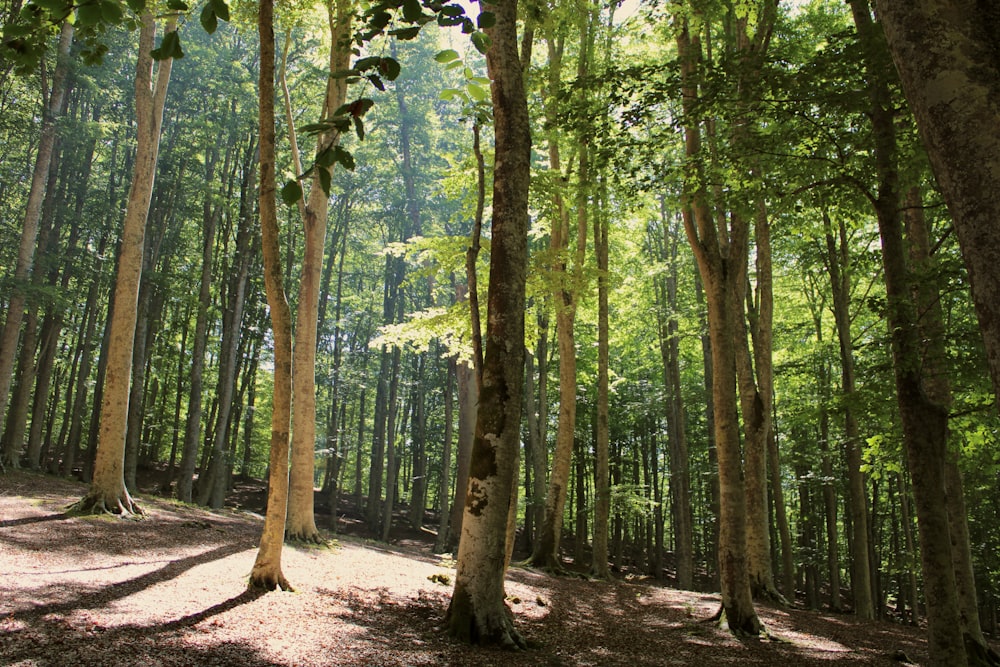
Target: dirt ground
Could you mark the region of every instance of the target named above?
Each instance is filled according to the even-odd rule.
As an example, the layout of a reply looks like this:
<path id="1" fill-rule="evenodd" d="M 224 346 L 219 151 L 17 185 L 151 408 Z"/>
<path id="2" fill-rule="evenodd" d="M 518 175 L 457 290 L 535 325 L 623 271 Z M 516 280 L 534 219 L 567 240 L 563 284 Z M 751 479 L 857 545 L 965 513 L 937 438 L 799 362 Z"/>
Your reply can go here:
<path id="1" fill-rule="evenodd" d="M 850 615 L 760 606 L 759 613 L 776 640 L 737 640 L 709 620 L 719 607 L 718 595 L 672 590 L 642 577 L 601 583 L 578 577 L 555 577 L 515 565 L 508 574 L 507 594 L 517 627 L 530 643 L 530 649 L 518 652 L 459 645 L 440 630 L 454 578 L 454 562 L 430 552 L 434 534 L 429 530 L 404 533 L 390 546 L 356 535 L 334 535 L 328 547 L 285 547 L 282 569 L 297 591 L 248 594 L 246 584 L 262 522 L 259 513 L 263 490 L 250 484 L 234 497 L 241 507 L 213 513 L 151 495 L 137 495 L 147 515 L 140 521 L 108 517 L 67 517 L 65 507 L 83 495 L 85 487 L 74 481 L 10 470 L 0 480 L 0 665 L 202 666 L 329 665 L 701 665 L 895 665 L 921 662 L 927 658 L 922 629 L 882 622 L 859 623 Z M 341 515 L 337 528 L 352 531 L 351 517 Z"/>

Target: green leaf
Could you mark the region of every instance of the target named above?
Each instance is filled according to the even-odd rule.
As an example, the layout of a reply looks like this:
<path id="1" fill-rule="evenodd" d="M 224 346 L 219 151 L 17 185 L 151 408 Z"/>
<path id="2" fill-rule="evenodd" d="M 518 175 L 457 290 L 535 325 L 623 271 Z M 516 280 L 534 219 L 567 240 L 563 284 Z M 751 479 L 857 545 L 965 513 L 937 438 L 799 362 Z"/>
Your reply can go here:
<path id="1" fill-rule="evenodd" d="M 353 156 L 350 152 L 338 145 L 334 147 L 336 157 L 336 161 L 340 163 L 343 167 L 352 172 L 355 168 L 355 161 Z"/>
<path id="2" fill-rule="evenodd" d="M 136 14 L 140 14 L 144 11 L 146 4 L 145 0 L 126 0 L 127 4 L 132 11 Z"/>
<path id="3" fill-rule="evenodd" d="M 358 72 L 362 72 L 377 67 L 382 59 L 377 56 L 370 56 L 357 60 L 355 63 L 353 69 Z"/>
<path id="4" fill-rule="evenodd" d="M 280 193 L 283 201 L 286 206 L 292 206 L 303 197 L 303 191 L 301 186 L 296 180 L 289 180 L 282 188 Z"/>
<path id="5" fill-rule="evenodd" d="M 461 5 L 453 4 L 451 5 L 447 5 L 441 8 L 440 14 L 451 17 L 465 16 L 465 10 Z"/>
<path id="6" fill-rule="evenodd" d="M 336 160 L 334 148 L 335 147 L 331 146 L 318 153 L 315 159 L 316 164 L 322 167 L 328 168 L 333 165 Z"/>
<path id="7" fill-rule="evenodd" d="M 205 5 L 200 15 L 200 22 L 203 28 L 207 33 L 211 34 L 215 32 L 218 26 L 217 16 L 211 3 Z"/>
<path id="8" fill-rule="evenodd" d="M 396 37 L 401 40 L 408 40 L 416 38 L 418 35 L 420 30 L 420 26 L 390 30 L 388 34 Z"/>
<path id="9" fill-rule="evenodd" d="M 182 12 L 187 11 L 190 7 L 182 0 L 168 0 L 167 4 L 168 8 L 175 11 Z"/>
<path id="10" fill-rule="evenodd" d="M 331 189 L 332 176 L 331 171 L 327 168 L 321 167 L 316 171 L 320 182 L 320 186 L 324 193 L 329 196 Z"/>
<path id="11" fill-rule="evenodd" d="M 399 75 L 401 71 L 401 66 L 395 59 L 388 57 L 384 57 L 380 59 L 379 70 L 382 75 L 383 76 L 390 81 L 394 81 Z"/>
<path id="12" fill-rule="evenodd" d="M 474 32 L 471 37 L 474 46 L 480 53 L 485 54 L 489 49 L 491 42 L 490 38 L 484 32 Z"/>
<path id="13" fill-rule="evenodd" d="M 365 130 L 363 120 L 359 117 L 353 117 L 355 131 L 359 139 L 359 140 L 363 141 L 365 137 Z"/>
<path id="14" fill-rule="evenodd" d="M 383 92 L 385 91 L 385 86 L 380 76 L 376 74 L 372 74 L 367 77 L 374 87 Z"/>
<path id="15" fill-rule="evenodd" d="M 346 104 L 341 107 L 335 112 L 334 116 L 348 115 L 356 117 L 363 116 L 374 104 L 374 100 L 367 98 L 360 98 L 352 102 Z"/>
<path id="16" fill-rule="evenodd" d="M 463 91 L 453 88 L 448 88 L 440 91 L 440 99 L 445 101 L 449 101 L 453 100 L 457 96 L 463 96 Z"/>
<path id="17" fill-rule="evenodd" d="M 422 15 L 422 8 L 420 0 L 404 0 L 402 6 L 404 20 L 408 22 L 416 22 Z"/>
<path id="18" fill-rule="evenodd" d="M 470 96 L 474 101 L 479 102 L 485 101 L 487 99 L 488 95 L 485 89 L 476 84 L 469 82 L 466 87 Z"/>
<path id="19" fill-rule="evenodd" d="M 458 52 L 452 49 L 447 49 L 440 52 L 435 56 L 435 60 L 440 63 L 448 63 L 459 59 L 459 55 Z"/>
<path id="20" fill-rule="evenodd" d="M 53 16 L 64 16 L 71 8 L 71 3 L 64 0 L 36 0 L 33 4 L 45 10 Z"/>
<path id="21" fill-rule="evenodd" d="M 94 26 L 101 22 L 102 16 L 101 7 L 96 3 L 89 3 L 78 6 L 76 21 L 78 27 Z"/>
<path id="22" fill-rule="evenodd" d="M 116 0 L 102 0 L 101 5 L 102 18 L 104 22 L 115 25 L 121 23 L 123 16 L 123 10 L 121 4 Z"/>
<path id="23" fill-rule="evenodd" d="M 437 23 L 442 27 L 450 27 L 460 25 L 462 25 L 466 19 L 463 17 L 450 17 L 443 14 L 438 14 L 437 19 Z"/>
<path id="24" fill-rule="evenodd" d="M 171 58 L 179 59 L 184 57 L 177 31 L 172 31 L 165 34 L 159 47 L 153 50 L 151 53 L 154 59 L 159 61 Z"/>
<path id="25" fill-rule="evenodd" d="M 493 27 L 496 22 L 496 18 L 494 12 L 484 11 L 477 16 L 477 24 L 480 30 L 484 30 Z"/>
<path id="26" fill-rule="evenodd" d="M 463 34 L 471 34 L 475 32 L 475 24 L 468 18 L 463 16 L 461 26 L 462 24 L 461 30 Z"/>
<path id="27" fill-rule="evenodd" d="M 228 3 L 224 0 L 210 0 L 210 3 L 217 17 L 224 21 L 230 21 L 230 12 Z"/>

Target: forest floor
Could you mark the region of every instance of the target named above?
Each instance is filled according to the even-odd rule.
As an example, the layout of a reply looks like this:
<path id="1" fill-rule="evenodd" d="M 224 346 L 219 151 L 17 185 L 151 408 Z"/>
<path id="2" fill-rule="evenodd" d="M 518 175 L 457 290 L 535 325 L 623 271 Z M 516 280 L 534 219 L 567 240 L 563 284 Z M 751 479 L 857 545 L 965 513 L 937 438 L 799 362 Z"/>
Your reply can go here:
<path id="1" fill-rule="evenodd" d="M 337 534 L 326 547 L 287 546 L 282 567 L 296 592 L 247 593 L 246 584 L 261 527 L 262 487 L 250 485 L 234 497 L 243 507 L 211 512 L 151 495 L 137 495 L 146 515 L 141 521 L 106 517 L 68 517 L 63 510 L 86 491 L 84 485 L 55 477 L 16 471 L 0 474 L 0 665 L 202 666 L 337 665 L 658 665 L 897 665 L 926 660 L 926 645 L 922 629 L 884 622 L 857 622 L 851 615 L 759 606 L 759 613 L 775 640 L 737 640 L 710 620 L 719 607 L 719 595 L 679 591 L 638 576 L 606 582 L 571 576 L 552 576 L 516 565 L 508 572 L 507 595 L 516 625 L 531 647 L 519 652 L 470 647 L 454 642 L 441 629 L 454 578 L 454 561 L 432 553 L 433 531 L 409 531 L 389 546 L 360 536 Z M 349 517 L 340 517 L 338 530 L 350 529 Z"/>

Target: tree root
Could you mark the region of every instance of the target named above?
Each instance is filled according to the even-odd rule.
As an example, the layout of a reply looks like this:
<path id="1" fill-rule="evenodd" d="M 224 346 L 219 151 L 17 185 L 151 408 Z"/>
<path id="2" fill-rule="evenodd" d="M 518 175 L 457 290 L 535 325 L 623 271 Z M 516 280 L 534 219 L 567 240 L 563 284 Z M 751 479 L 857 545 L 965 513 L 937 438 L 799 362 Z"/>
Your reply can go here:
<path id="1" fill-rule="evenodd" d="M 294 590 L 279 568 L 277 571 L 257 572 L 252 572 L 248 583 L 248 590 L 252 592 L 264 592 L 273 591 L 277 589 L 288 592 L 294 592 Z"/>
<path id="2" fill-rule="evenodd" d="M 126 489 L 115 498 L 99 492 L 92 492 L 66 508 L 66 514 L 81 516 L 111 514 L 127 519 L 139 519 L 144 517 L 145 513 L 141 507 L 130 495 Z"/>

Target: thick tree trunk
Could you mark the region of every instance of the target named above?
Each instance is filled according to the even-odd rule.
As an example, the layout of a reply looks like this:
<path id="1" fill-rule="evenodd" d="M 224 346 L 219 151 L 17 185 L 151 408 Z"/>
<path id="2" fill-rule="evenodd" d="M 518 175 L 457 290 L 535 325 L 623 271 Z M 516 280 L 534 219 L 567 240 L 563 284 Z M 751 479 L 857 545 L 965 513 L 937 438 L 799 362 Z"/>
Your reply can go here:
<path id="1" fill-rule="evenodd" d="M 991 4 L 975 0 L 912 0 L 908 2 L 874 1 L 907 98 L 928 151 L 930 161 L 953 219 L 966 267 L 985 345 L 995 393 L 1000 400 L 1000 245 L 996 222 L 1000 217 L 1000 135 L 995 131 L 1000 122 L 1000 57 L 996 49 L 996 35 L 1000 27 L 997 11 L 983 11 Z"/>
<path id="2" fill-rule="evenodd" d="M 448 548 L 448 537 L 451 521 L 450 499 L 452 456 L 454 433 L 454 401 L 455 379 L 457 368 L 457 358 L 453 356 L 448 358 L 444 398 L 444 432 L 442 458 L 438 486 L 438 508 L 440 518 L 433 553 L 445 553 Z"/>
<path id="3" fill-rule="evenodd" d="M 482 386 L 459 551 L 455 588 L 446 618 L 450 633 L 466 641 L 514 646 L 525 646 L 504 603 L 504 564 L 506 527 L 515 475 L 519 440 L 524 359 L 524 317 L 530 163 L 530 134 L 526 100 L 517 48 L 517 0 L 502 0 L 500 4 L 484 6 L 496 15 L 496 24 L 487 31 L 493 41 L 487 53 L 495 118 L 495 157 L 490 286 Z"/>
<path id="4" fill-rule="evenodd" d="M 156 29 L 154 16 L 147 10 L 141 17 L 140 37 L 135 86 L 135 102 L 137 129 L 137 146 L 132 180 L 125 216 L 114 296 L 115 304 L 111 316 L 108 361 L 101 411 L 99 437 L 90 490 L 74 507 L 75 511 L 129 514 L 142 511 L 133 501 L 124 483 L 124 459 L 133 346 L 136 327 L 137 302 L 142 269 L 145 229 L 155 177 L 164 105 L 173 59 L 159 61 L 154 84 L 152 50 Z M 175 18 L 168 18 L 165 32 L 175 31 Z"/>
<path id="5" fill-rule="evenodd" d="M 280 232 L 277 225 L 275 170 L 274 65 L 273 2 L 262 0 L 258 6 L 258 30 L 260 43 L 259 102 L 260 145 L 260 177 L 259 202 L 265 286 L 273 327 L 274 349 L 274 371 L 270 447 L 270 458 L 267 508 L 258 553 L 250 575 L 249 585 L 251 589 L 273 590 L 279 587 L 284 590 L 292 590 L 282 571 L 281 558 L 287 507 L 289 443 L 290 439 L 292 354 L 291 316 L 283 285 Z"/>
<path id="6" fill-rule="evenodd" d="M 927 609 L 930 659 L 933 665 L 966 665 L 967 661 L 960 619 L 951 550 L 949 521 L 945 496 L 944 468 L 946 464 L 947 406 L 926 391 L 921 352 L 921 338 L 911 286 L 902 234 L 893 105 L 886 76 L 877 67 L 878 34 L 872 20 L 868 0 L 849 0 L 864 51 L 871 103 L 870 113 L 875 146 L 874 157 L 879 190 L 873 201 L 882 242 L 882 257 L 885 276 L 888 324 L 892 342 L 893 364 L 898 405 L 915 498 Z"/>

